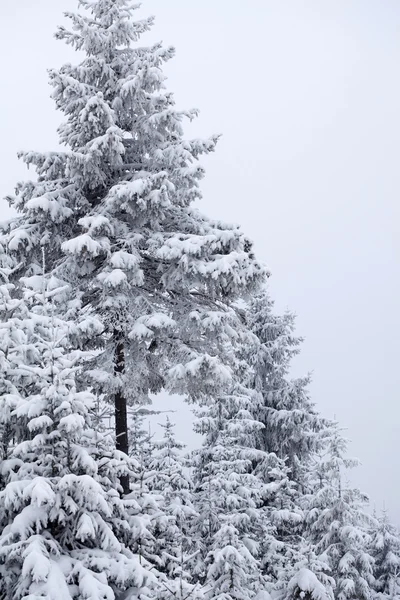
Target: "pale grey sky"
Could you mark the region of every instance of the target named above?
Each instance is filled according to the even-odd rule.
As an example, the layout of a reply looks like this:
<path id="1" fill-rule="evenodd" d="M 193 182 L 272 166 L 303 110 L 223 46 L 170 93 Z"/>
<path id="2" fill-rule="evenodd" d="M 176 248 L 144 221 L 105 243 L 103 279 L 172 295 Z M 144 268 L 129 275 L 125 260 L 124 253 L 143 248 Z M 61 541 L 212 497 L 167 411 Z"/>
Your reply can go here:
<path id="1" fill-rule="evenodd" d="M 358 456 L 364 464 L 353 477 L 379 509 L 385 503 L 395 521 L 400 524 L 399 420 L 400 258 L 399 225 L 400 79 L 400 3 L 396 0 L 200 0 L 144 0 L 141 15 L 153 14 L 157 17 L 155 30 L 142 41 L 160 40 L 176 46 L 177 55 L 166 70 L 180 108 L 199 107 L 202 115 L 187 131 L 189 136 L 224 133 L 217 152 L 205 161 L 207 172 L 202 209 L 207 214 L 240 223 L 256 244 L 256 251 L 272 270 L 271 291 L 279 310 L 291 307 L 298 315 L 298 332 L 306 337 L 302 353 L 295 365 L 296 375 L 313 370 L 312 396 L 321 412 L 330 417 L 336 415 L 352 440 L 351 453 Z M 70 49 L 51 38 L 63 10 L 76 10 L 76 0 L 0 0 L 0 52 L 1 60 L 0 99 L 0 198 L 12 191 L 16 181 L 28 175 L 15 156 L 19 149 L 53 149 L 57 141 L 55 130 L 60 119 L 49 97 L 46 69 L 75 59 Z M 181 409 L 179 433 L 190 442 L 185 421 L 189 414 Z M 4 201 L 0 206 L 2 218 L 10 214 Z"/>

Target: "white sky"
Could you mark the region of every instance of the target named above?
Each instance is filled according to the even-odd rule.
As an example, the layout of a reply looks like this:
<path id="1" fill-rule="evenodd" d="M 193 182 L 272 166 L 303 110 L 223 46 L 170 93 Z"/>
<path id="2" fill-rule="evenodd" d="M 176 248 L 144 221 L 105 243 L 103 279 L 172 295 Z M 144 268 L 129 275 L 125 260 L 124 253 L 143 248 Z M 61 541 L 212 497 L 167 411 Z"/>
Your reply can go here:
<path id="1" fill-rule="evenodd" d="M 157 15 L 155 31 L 147 36 L 148 43 L 161 39 L 177 47 L 177 56 L 168 66 L 169 85 L 181 108 L 200 107 L 202 116 L 188 130 L 188 135 L 206 136 L 217 131 L 224 133 L 217 152 L 205 161 L 207 169 L 202 210 L 211 216 L 240 223 L 256 244 L 257 255 L 272 269 L 271 291 L 279 310 L 289 307 L 298 313 L 298 332 L 306 337 L 301 357 L 295 362 L 296 375 L 313 370 L 312 395 L 320 410 L 328 417 L 336 416 L 348 430 L 352 451 L 364 464 L 353 477 L 379 509 L 385 504 L 394 519 L 400 524 L 399 413 L 400 284 L 399 200 L 400 98 L 400 3 L 396 0 L 246 0 L 200 0 L 145 0 L 140 13 Z M 51 150 L 57 143 L 55 129 L 60 120 L 49 97 L 46 69 L 74 59 L 71 50 L 51 37 L 57 25 L 62 22 L 61 11 L 76 9 L 76 0 L 0 0 L 0 165 L 0 198 L 13 191 L 15 181 L 28 175 L 15 156 L 19 149 Z M 180 436 L 190 443 L 187 408 L 176 414 Z M 5 201 L 0 204 L 1 218 L 10 214 Z"/>

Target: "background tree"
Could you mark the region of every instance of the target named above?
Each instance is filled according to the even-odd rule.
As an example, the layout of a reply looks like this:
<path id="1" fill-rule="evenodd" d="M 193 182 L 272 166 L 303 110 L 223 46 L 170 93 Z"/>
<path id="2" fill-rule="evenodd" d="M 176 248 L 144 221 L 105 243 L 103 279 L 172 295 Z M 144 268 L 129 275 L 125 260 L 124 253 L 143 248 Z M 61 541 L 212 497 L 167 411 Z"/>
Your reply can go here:
<path id="1" fill-rule="evenodd" d="M 241 358 L 240 351 L 242 340 L 246 333 L 237 320 L 235 348 L 226 343 L 224 360 L 229 365 L 233 375 L 219 391 L 212 395 L 197 414 L 196 430 L 205 435 L 202 447 L 194 453 L 195 477 L 195 507 L 199 514 L 197 529 L 200 551 L 193 567 L 194 572 L 199 581 L 209 587 L 208 597 L 232 599 L 252 598 L 265 587 L 260 564 L 260 549 L 263 536 L 263 516 L 261 508 L 265 486 L 255 467 L 265 460 L 264 453 L 255 447 L 255 440 L 263 426 L 252 416 L 253 392 L 246 388 L 246 373 L 248 366 Z"/>
<path id="2" fill-rule="evenodd" d="M 315 546 L 318 555 L 326 562 L 335 581 L 335 596 L 338 600 L 359 599 L 370 600 L 374 594 L 373 558 L 369 551 L 370 538 L 368 530 L 373 520 L 365 510 L 367 499 L 358 489 L 349 487 L 345 480 L 345 470 L 357 465 L 358 461 L 346 457 L 347 442 L 342 436 L 336 423 L 332 423 L 331 428 L 327 435 L 325 451 L 314 457 L 313 465 L 309 473 L 309 494 L 304 497 L 306 511 L 307 537 Z"/>
<path id="3" fill-rule="evenodd" d="M 162 439 L 154 441 L 154 448 L 149 470 L 152 476 L 150 487 L 152 492 L 162 497 L 162 506 L 166 519 L 159 526 L 155 532 L 157 554 L 160 558 L 161 563 L 160 570 L 168 576 L 168 586 L 169 592 L 173 589 L 179 598 L 201 593 L 201 588 L 195 585 L 195 581 L 190 569 L 196 550 L 195 540 L 197 535 L 193 528 L 193 523 L 197 514 L 193 506 L 193 486 L 188 462 L 183 453 L 185 446 L 177 440 L 174 431 L 175 426 L 167 416 L 165 423 L 161 425 L 164 431 Z"/>
<path id="4" fill-rule="evenodd" d="M 240 309 L 242 317 L 253 336 L 246 351 L 247 360 L 252 369 L 252 379 L 248 384 L 261 396 L 257 404 L 258 420 L 264 424 L 258 440 L 259 447 L 267 452 L 272 452 L 285 461 L 293 482 L 301 486 L 309 458 L 319 446 L 320 432 L 324 430 L 325 425 L 310 399 L 308 389 L 309 377 L 290 379 L 291 362 L 298 353 L 302 338 L 295 335 L 295 316 L 290 311 L 281 316 L 274 313 L 274 304 L 265 288 L 254 296 L 245 308 Z"/>
<path id="5" fill-rule="evenodd" d="M 379 595 L 386 598 L 394 599 L 400 597 L 400 538 L 398 530 L 390 523 L 387 512 L 383 511 L 382 513 L 373 523 L 370 531 L 371 539 L 369 550 L 374 560 L 375 588 Z"/>

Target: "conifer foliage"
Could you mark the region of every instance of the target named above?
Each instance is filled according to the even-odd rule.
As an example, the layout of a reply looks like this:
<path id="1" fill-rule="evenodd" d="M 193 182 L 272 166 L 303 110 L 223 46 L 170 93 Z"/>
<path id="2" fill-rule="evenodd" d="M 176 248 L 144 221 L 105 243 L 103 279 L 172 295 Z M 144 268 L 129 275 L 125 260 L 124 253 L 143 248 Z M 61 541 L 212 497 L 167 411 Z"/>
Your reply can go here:
<path id="1" fill-rule="evenodd" d="M 330 429 L 326 433 L 326 449 L 314 457 L 314 467 L 310 471 L 310 494 L 306 496 L 307 520 L 311 539 L 320 555 L 324 558 L 335 581 L 335 597 L 339 600 L 358 598 L 368 600 L 373 596 L 374 582 L 373 569 L 374 561 L 369 551 L 370 538 L 368 531 L 372 519 L 365 510 L 367 499 L 359 490 L 351 487 L 346 481 L 346 470 L 357 465 L 358 461 L 346 457 L 347 442 L 341 434 L 337 424 L 333 423 Z"/>
<path id="2" fill-rule="evenodd" d="M 18 215 L 0 227 L 0 600 L 365 600 L 399 597 L 400 543 L 398 533 L 385 516 L 377 520 L 367 515 L 364 495 L 346 483 L 346 469 L 356 464 L 346 457 L 346 444 L 337 426 L 320 417 L 308 394 L 309 377 L 291 379 L 291 361 L 300 349 L 292 314 L 277 315 L 265 283 L 268 272 L 255 258 L 251 244 L 238 227 L 204 217 L 197 209 L 204 170 L 199 160 L 215 150 L 218 138 L 186 140 L 182 122 L 197 117 L 197 110 L 178 111 L 172 94 L 166 91 L 163 65 L 174 56 L 174 48 L 141 45 L 141 37 L 153 26 L 153 18 L 135 19 L 139 7 L 128 0 L 79 0 L 77 12 L 66 13 L 71 28 L 59 27 L 56 37 L 79 51 L 79 63 L 50 71 L 53 99 L 64 120 L 58 131 L 63 151 L 21 153 L 22 160 L 36 169 L 37 179 L 18 183 L 15 195 L 8 198 Z M 195 406 L 196 432 L 203 434 L 203 444 L 186 457 L 169 418 L 163 426 L 164 436 L 156 441 L 147 431 L 145 420 L 152 393 L 179 394 Z"/>
<path id="3" fill-rule="evenodd" d="M 161 543 L 156 538 L 172 515 L 165 516 L 162 505 L 153 490 L 138 489 L 137 464 L 129 461 L 128 404 L 140 405 L 161 388 L 194 394 L 193 380 L 201 389 L 202 371 L 211 370 L 205 380 L 223 380 L 228 374 L 219 357 L 211 323 L 220 317 L 222 305 L 263 278 L 264 271 L 252 254 L 251 244 L 237 228 L 211 221 L 190 206 L 201 197 L 198 184 L 204 173 L 198 157 L 214 150 L 217 138 L 190 141 L 183 138 L 182 120 L 195 118 L 197 111 L 177 111 L 172 95 L 165 91 L 162 66 L 174 53 L 172 48 L 138 46 L 139 37 L 151 27 L 153 19 L 133 20 L 136 6 L 127 0 L 80 0 L 81 13 L 67 13 L 73 29 L 59 28 L 57 37 L 83 53 L 83 62 L 49 72 L 56 106 L 66 118 L 58 133 L 66 151 L 22 153 L 23 160 L 36 168 L 37 180 L 18 183 L 15 197 L 8 198 L 19 216 L 1 228 L 2 263 L 7 275 L 4 291 L 4 364 L 1 427 L 3 432 L 1 563 L 3 593 L 8 597 L 33 597 L 111 598 L 131 589 L 145 590 L 147 583 L 155 580 L 156 567 L 167 568 L 156 552 Z M 115 434 L 113 443 L 100 435 L 104 427 L 93 428 L 89 413 L 104 402 L 114 407 Z M 46 305 L 41 314 L 34 297 L 43 284 Z M 51 310 L 47 308 L 47 294 L 51 300 Z M 61 578 L 60 589 L 53 582 Z"/>
<path id="4" fill-rule="evenodd" d="M 393 599 L 400 597 L 400 538 L 399 533 L 389 520 L 387 511 L 383 511 L 382 513 L 373 523 L 370 531 L 371 539 L 369 550 L 374 560 L 374 566 L 375 588 L 380 597 Z"/>
<path id="5" fill-rule="evenodd" d="M 154 442 L 154 449 L 149 471 L 153 474 L 152 490 L 163 497 L 163 509 L 166 516 L 165 526 L 159 535 L 158 550 L 162 563 L 163 570 L 172 578 L 179 578 L 186 568 L 186 563 L 190 558 L 193 545 L 191 538 L 191 525 L 196 514 L 192 501 L 192 491 L 193 486 L 187 461 L 184 457 L 183 452 L 185 446 L 177 440 L 174 431 L 175 424 L 167 417 L 166 422 L 162 426 L 164 433 L 163 438 Z"/>
<path id="6" fill-rule="evenodd" d="M 254 336 L 247 351 L 247 361 L 252 366 L 251 387 L 259 394 L 258 411 L 258 418 L 264 425 L 259 437 L 258 446 L 267 452 L 275 452 L 280 459 L 284 459 L 291 473 L 291 479 L 298 484 L 302 484 L 303 471 L 311 452 L 317 450 L 319 437 L 318 433 L 324 426 L 323 421 L 310 400 L 308 390 L 309 378 L 305 377 L 292 380 L 290 376 L 291 361 L 299 352 L 299 346 L 303 340 L 295 335 L 295 319 L 293 314 L 288 312 L 283 315 L 275 314 L 274 305 L 267 290 L 263 289 L 251 299 L 244 317 L 248 328 Z"/>
<path id="7" fill-rule="evenodd" d="M 75 291 L 74 307 L 78 320 L 84 312 L 93 312 L 103 324 L 103 333 L 91 341 L 102 350 L 93 368 L 88 373 L 92 384 L 114 404 L 117 448 L 127 454 L 129 449 L 127 415 L 127 404 L 147 402 L 149 393 L 165 388 L 182 390 L 195 369 L 216 360 L 211 337 L 207 346 L 202 315 L 215 312 L 213 301 L 230 299 L 262 279 L 264 270 L 253 256 L 251 244 L 238 228 L 209 220 L 190 206 L 200 198 L 199 181 L 205 174 L 198 157 L 214 150 L 218 138 L 191 141 L 183 139 L 182 120 L 196 117 L 197 111 L 177 111 L 172 94 L 165 91 L 162 65 L 173 56 L 173 48 L 137 46 L 136 42 L 152 26 L 152 19 L 133 20 L 136 6 L 127 0 L 84 0 L 79 3 L 87 11 L 82 14 L 68 13 L 73 29 L 60 28 L 56 36 L 85 54 L 79 66 L 66 65 L 50 74 L 56 105 L 67 119 L 59 129 L 60 140 L 67 151 L 47 153 L 28 152 L 22 155 L 25 163 L 35 166 L 40 179 L 19 184 L 16 197 L 9 200 L 22 216 L 11 224 L 3 243 L 21 269 L 35 275 L 40 268 L 42 247 L 50 248 L 48 270 Z M 121 480 L 125 493 L 129 493 L 129 480 Z"/>
<path id="8" fill-rule="evenodd" d="M 71 348 L 71 335 L 75 325 L 54 315 L 50 300 L 54 289 L 44 278 L 34 277 L 24 279 L 23 297 L 12 302 L 13 287 L 5 282 L 1 288 L 5 310 L 13 306 L 12 317 L 8 316 L 5 326 L 14 335 L 6 336 L 1 352 L 9 359 L 8 389 L 2 396 L 2 421 L 8 432 L 8 446 L 4 453 L 1 467 L 3 488 L 0 494 L 1 531 L 0 536 L 0 596 L 6 598 L 46 598 L 50 600 L 76 598 L 113 598 L 113 588 L 143 587 L 150 578 L 129 548 L 130 533 L 127 527 L 125 507 L 117 492 L 118 476 L 127 469 L 126 461 L 116 452 L 111 440 L 99 435 L 92 426 L 90 414 L 95 399 L 90 392 L 77 390 L 77 378 L 87 359 L 86 352 Z M 7 282 L 7 274 L 3 271 L 3 277 Z"/>

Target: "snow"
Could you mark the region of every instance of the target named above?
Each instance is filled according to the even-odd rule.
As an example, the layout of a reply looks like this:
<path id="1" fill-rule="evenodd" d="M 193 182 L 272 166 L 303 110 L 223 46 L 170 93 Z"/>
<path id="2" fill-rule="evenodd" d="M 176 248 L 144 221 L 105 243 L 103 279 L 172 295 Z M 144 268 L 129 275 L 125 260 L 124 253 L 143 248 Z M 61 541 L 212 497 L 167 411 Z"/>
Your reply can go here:
<path id="1" fill-rule="evenodd" d="M 94 239 L 88 234 L 83 234 L 73 239 L 67 241 L 62 244 L 61 248 L 64 252 L 72 254 L 81 254 L 85 251 L 94 257 L 98 256 L 100 254 L 106 250 L 108 250 L 108 243 L 104 240 L 98 241 Z"/>
<path id="2" fill-rule="evenodd" d="M 289 590 L 293 590 L 298 589 L 300 598 L 304 598 L 304 593 L 309 593 L 313 600 L 327 600 L 329 597 L 323 585 L 318 580 L 314 573 L 312 573 L 308 568 L 301 568 L 289 582 Z"/>
<path id="3" fill-rule="evenodd" d="M 112 271 L 99 274 L 97 278 L 103 285 L 107 287 L 114 288 L 121 287 L 127 283 L 127 276 L 125 272 L 121 269 L 113 269 Z"/>

